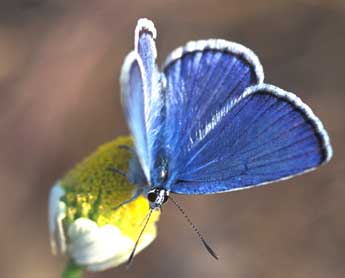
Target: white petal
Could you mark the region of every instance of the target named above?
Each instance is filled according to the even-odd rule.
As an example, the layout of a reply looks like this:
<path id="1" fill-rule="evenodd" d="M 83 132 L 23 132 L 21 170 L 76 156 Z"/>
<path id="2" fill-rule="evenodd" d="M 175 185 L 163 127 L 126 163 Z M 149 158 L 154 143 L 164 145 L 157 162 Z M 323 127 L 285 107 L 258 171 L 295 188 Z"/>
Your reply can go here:
<path id="1" fill-rule="evenodd" d="M 99 228 L 94 221 L 86 218 L 80 218 L 71 224 L 68 230 L 69 243 L 68 248 L 68 252 L 77 264 L 88 266 L 88 270 L 95 271 L 101 271 L 118 265 L 125 262 L 128 258 L 134 246 L 134 241 L 128 237 L 123 235 L 119 229 L 112 225 L 106 225 Z M 150 235 L 145 234 L 141 243 L 138 247 L 136 253 L 138 253 L 153 241 L 155 237 L 154 233 Z"/>
<path id="2" fill-rule="evenodd" d="M 48 220 L 50 236 L 50 241 L 51 247 L 53 254 L 60 252 L 65 254 L 66 248 L 66 241 L 62 222 L 65 217 L 66 205 L 60 200 L 62 196 L 64 196 L 65 192 L 58 181 L 52 188 L 50 192 L 49 198 L 48 209 Z"/>
<path id="3" fill-rule="evenodd" d="M 128 253 L 123 253 L 116 256 L 108 260 L 101 263 L 89 265 L 87 268 L 90 271 L 102 271 L 119 265 L 126 262 L 129 258 L 131 252 L 134 246 L 134 242 L 133 241 L 131 248 L 130 248 Z M 145 234 L 142 236 L 142 240 L 137 249 L 135 253 L 136 254 L 137 254 L 144 249 L 155 239 L 155 235 L 149 234 Z"/>

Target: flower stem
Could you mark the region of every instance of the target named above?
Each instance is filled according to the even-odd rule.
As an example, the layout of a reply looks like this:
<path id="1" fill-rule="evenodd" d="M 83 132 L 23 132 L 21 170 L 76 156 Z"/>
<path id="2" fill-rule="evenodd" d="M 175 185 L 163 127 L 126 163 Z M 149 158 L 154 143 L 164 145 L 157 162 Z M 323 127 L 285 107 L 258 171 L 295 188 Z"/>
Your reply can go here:
<path id="1" fill-rule="evenodd" d="M 61 277 L 64 278 L 81 278 L 83 273 L 83 267 L 78 265 L 73 262 L 73 260 L 69 260 L 66 264 L 66 265 Z"/>

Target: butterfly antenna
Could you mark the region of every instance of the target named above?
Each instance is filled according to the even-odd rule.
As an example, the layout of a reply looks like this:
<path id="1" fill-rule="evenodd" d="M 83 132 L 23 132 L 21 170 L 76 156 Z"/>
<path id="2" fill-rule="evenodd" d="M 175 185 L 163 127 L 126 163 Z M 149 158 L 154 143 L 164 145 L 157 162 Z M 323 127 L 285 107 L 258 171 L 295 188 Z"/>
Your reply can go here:
<path id="1" fill-rule="evenodd" d="M 144 225 L 136 241 L 132 251 L 130 255 L 126 264 L 128 270 L 133 261 L 134 255 L 138 245 L 139 241 L 141 238 L 144 232 L 152 214 L 153 210 L 154 209 L 150 209 L 150 210 L 146 216 L 146 220 Z"/>
<path id="2" fill-rule="evenodd" d="M 198 229 L 193 223 L 185 212 L 184 210 L 170 195 L 169 198 L 172 202 L 175 205 L 185 218 L 192 228 L 202 242 L 204 246 L 210 254 L 211 256 L 217 260 L 219 259 L 219 258 L 215 252 L 209 245 L 204 238 Z"/>

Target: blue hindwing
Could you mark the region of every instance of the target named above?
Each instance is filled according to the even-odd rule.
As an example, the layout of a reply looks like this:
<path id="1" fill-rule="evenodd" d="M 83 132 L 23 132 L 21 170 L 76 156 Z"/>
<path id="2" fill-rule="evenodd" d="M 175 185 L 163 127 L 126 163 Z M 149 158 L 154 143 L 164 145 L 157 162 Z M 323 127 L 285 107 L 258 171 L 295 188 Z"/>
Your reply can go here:
<path id="1" fill-rule="evenodd" d="M 179 169 L 179 175 L 171 187 L 172 192 L 184 194 L 207 194 L 234 190 L 267 183 L 293 176 L 312 169 L 329 160 L 332 154 L 328 136 L 320 121 L 313 113 L 310 108 L 294 95 L 271 85 L 262 84 L 248 88 L 244 94 L 234 101 L 227 102 L 216 113 L 212 123 L 206 123 L 203 129 L 199 133 L 198 137 L 193 138 L 194 143 L 190 145 L 188 153 L 184 164 Z"/>

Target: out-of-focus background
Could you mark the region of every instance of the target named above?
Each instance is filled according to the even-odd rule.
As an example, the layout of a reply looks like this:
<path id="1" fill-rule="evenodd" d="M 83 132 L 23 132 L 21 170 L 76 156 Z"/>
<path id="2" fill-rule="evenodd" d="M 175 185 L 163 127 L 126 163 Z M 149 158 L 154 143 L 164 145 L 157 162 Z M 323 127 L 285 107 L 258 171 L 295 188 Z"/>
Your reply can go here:
<path id="1" fill-rule="evenodd" d="M 195 277 L 336 278 L 345 276 L 345 116 L 345 1 L 284 0 L 246 1 L 241 0 L 207 1 L 153 1 L 21 0 L 1 0 L 0 5 L 0 211 L 0 277 L 21 278 L 60 277 L 65 259 L 50 254 L 47 225 L 47 196 L 51 186 L 67 170 L 101 144 L 128 132 L 120 107 L 118 77 L 124 56 L 133 48 L 133 32 L 138 17 L 153 18 L 159 33 L 158 45 L 160 62 L 173 49 L 189 40 L 204 38 L 222 38 L 239 42 L 255 50 L 264 66 L 267 80 L 299 95 L 323 121 L 331 137 L 335 155 L 330 163 L 316 171 L 281 183 L 254 189 L 218 195 L 195 197 L 177 197 L 221 258 L 218 262 L 210 257 L 178 211 L 170 205 L 165 206 L 159 225 L 159 238 L 137 258 L 129 272 L 123 266 L 101 273 L 88 273 L 86 277 Z"/>

